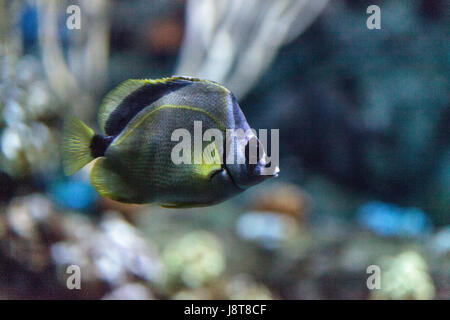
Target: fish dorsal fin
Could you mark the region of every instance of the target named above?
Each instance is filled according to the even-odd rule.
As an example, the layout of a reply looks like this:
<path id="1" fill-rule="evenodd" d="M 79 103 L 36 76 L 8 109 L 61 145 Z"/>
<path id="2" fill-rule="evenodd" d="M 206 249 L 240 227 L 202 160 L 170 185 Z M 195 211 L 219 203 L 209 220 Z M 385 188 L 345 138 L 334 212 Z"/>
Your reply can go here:
<path id="1" fill-rule="evenodd" d="M 154 80 L 146 79 L 131 79 L 124 82 L 107 94 L 103 101 L 99 111 L 98 117 L 99 125 L 105 135 L 117 135 L 136 114 L 149 105 L 163 96 L 169 93 L 192 83 L 192 80 L 178 77 L 171 77 Z"/>
<path id="2" fill-rule="evenodd" d="M 98 117 L 99 126 L 105 135 L 105 125 L 112 111 L 114 111 L 121 102 L 130 94 L 145 84 L 146 80 L 129 79 L 123 82 L 118 86 L 107 94 L 103 100 L 99 110 Z"/>

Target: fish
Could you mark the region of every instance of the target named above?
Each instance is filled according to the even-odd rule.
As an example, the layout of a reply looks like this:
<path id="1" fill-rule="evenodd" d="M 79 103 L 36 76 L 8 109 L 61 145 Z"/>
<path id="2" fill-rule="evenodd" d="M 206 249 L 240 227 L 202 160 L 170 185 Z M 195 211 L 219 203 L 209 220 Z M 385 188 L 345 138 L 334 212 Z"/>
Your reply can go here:
<path id="1" fill-rule="evenodd" d="M 64 123 L 61 140 L 61 153 L 63 168 L 66 175 L 72 175 L 90 162 L 93 162 L 89 178 L 92 185 L 100 195 L 120 202 L 137 204 L 156 203 L 167 208 L 184 208 L 214 205 L 226 200 L 263 181 L 278 175 L 279 169 L 277 165 L 267 172 L 270 164 L 264 146 L 250 127 L 234 95 L 224 86 L 216 82 L 187 77 L 174 76 L 160 79 L 128 79 L 106 95 L 100 106 L 98 114 L 98 124 L 101 132 L 97 133 L 75 116 L 69 116 Z M 174 140 L 174 133 L 181 129 L 183 133 L 195 133 L 200 123 L 202 132 L 212 129 L 226 137 L 222 140 L 215 136 L 208 141 L 201 139 L 199 147 L 184 149 L 177 154 L 183 156 L 181 163 L 173 160 L 183 135 Z M 251 160 L 250 150 L 257 148 L 257 153 Z M 239 129 L 246 133 L 238 135 L 229 134 Z M 201 161 L 195 161 L 196 157 L 200 156 Z"/>

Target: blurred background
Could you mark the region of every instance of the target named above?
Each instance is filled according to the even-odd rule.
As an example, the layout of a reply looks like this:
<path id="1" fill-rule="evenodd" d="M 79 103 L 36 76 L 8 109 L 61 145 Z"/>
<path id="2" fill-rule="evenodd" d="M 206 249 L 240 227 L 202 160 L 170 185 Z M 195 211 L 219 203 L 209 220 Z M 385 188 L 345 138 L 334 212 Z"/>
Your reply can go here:
<path id="1" fill-rule="evenodd" d="M 358 299 L 450 299 L 450 126 L 449 83 L 450 44 L 448 36 L 450 5 L 446 0 L 377 1 L 325 0 L 93 0 L 49 1 L 0 0 L 0 299 Z M 58 143 L 65 114 L 74 113 L 96 129 L 96 114 L 104 94 L 128 78 L 159 78 L 175 74 L 194 76 L 222 82 L 236 94 L 252 128 L 280 128 L 280 176 L 219 205 L 200 209 L 169 210 L 154 206 L 125 205 L 99 197 L 88 181 L 89 167 L 68 178 L 62 172 Z M 367 29 L 367 6 L 374 4 L 381 7 L 381 30 Z M 67 289 L 68 265 L 81 266 L 81 290 Z M 381 267 L 381 289 L 369 290 L 366 284 L 370 264 Z M 75 11 L 66 11 L 69 5 L 80 6 L 81 29 L 67 29 L 67 20 Z"/>

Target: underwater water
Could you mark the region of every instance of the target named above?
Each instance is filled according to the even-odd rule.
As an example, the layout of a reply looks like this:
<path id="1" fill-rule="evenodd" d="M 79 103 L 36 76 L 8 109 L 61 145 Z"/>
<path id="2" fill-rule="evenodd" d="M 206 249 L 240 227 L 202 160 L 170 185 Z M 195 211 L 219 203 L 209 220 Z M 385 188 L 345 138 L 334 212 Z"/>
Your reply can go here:
<path id="1" fill-rule="evenodd" d="M 0 299 L 271 299 L 450 299 L 450 110 L 448 85 L 450 44 L 446 32 L 449 19 L 448 3 L 439 0 L 381 1 L 381 30 L 371 30 L 366 27 L 368 1 L 329 1 L 307 27 L 298 25 L 300 12 L 286 35 L 269 31 L 277 24 L 252 17 L 252 12 L 280 12 L 289 16 L 295 10 L 277 10 L 268 4 L 231 12 L 242 15 L 216 26 L 209 7 L 196 8 L 192 1 L 135 1 L 128 5 L 121 1 L 78 1 L 82 17 L 80 29 L 69 29 L 65 2 L 20 1 L 0 1 Z M 60 144 L 64 119 L 72 113 L 100 133 L 96 115 L 104 95 L 127 79 L 160 79 L 177 73 L 218 81 L 234 91 L 251 128 L 279 129 L 279 175 L 217 205 L 198 208 L 167 209 L 154 204 L 125 204 L 100 196 L 88 180 L 92 163 L 70 177 L 63 173 Z M 81 289 L 68 289 L 69 265 L 81 269 Z M 381 288 L 369 288 L 370 265 L 380 268 Z M 192 23 L 197 15 L 206 17 L 203 29 Z M 263 50 L 269 41 L 273 52 Z"/>

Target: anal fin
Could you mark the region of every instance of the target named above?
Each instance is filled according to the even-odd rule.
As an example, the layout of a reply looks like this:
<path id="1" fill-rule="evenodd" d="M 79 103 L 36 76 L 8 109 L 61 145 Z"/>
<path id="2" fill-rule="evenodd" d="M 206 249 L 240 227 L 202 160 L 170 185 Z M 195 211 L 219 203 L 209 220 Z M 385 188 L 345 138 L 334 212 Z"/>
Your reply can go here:
<path id="1" fill-rule="evenodd" d="M 127 183 L 123 181 L 122 177 L 114 171 L 105 157 L 101 157 L 96 159 L 90 174 L 90 180 L 92 185 L 100 195 L 117 201 L 128 203 L 141 203 L 138 198 L 136 191 L 131 188 Z"/>

